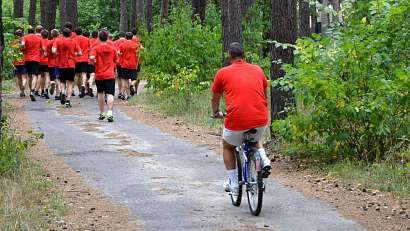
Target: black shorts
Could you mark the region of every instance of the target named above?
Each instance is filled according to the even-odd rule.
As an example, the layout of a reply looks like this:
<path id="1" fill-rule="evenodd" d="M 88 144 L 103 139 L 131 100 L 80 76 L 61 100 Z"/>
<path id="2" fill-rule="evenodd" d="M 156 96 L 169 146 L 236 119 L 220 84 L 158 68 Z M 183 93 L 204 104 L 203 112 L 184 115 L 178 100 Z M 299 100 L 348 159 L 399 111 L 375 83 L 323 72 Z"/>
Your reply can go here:
<path id="1" fill-rule="evenodd" d="M 40 64 L 39 62 L 31 61 L 26 61 L 25 65 L 27 70 L 27 73 L 30 75 L 39 75 L 40 73 Z"/>
<path id="2" fill-rule="evenodd" d="M 136 80 L 137 72 L 137 70 L 131 69 L 129 69 L 123 68 L 122 71 L 123 76 L 122 77 L 123 79 L 127 79 Z"/>
<path id="3" fill-rule="evenodd" d="M 48 73 L 49 72 L 48 67 L 48 65 L 44 65 L 40 64 L 40 71 L 41 75 L 43 73 Z"/>
<path id="4" fill-rule="evenodd" d="M 75 66 L 75 72 L 76 74 L 87 73 L 89 69 L 88 64 L 87 62 L 78 62 L 80 63 L 76 63 Z"/>
<path id="5" fill-rule="evenodd" d="M 15 75 L 22 75 L 27 74 L 27 70 L 25 66 L 26 65 L 19 65 L 15 66 L 15 72 L 14 70 Z"/>
<path id="6" fill-rule="evenodd" d="M 61 68 L 60 70 L 59 68 L 60 76 L 60 82 L 65 83 L 66 81 L 70 81 L 73 82 L 75 77 L 75 69 L 73 68 Z"/>
<path id="7" fill-rule="evenodd" d="M 88 73 L 90 74 L 95 73 L 95 66 L 90 64 L 88 66 Z"/>
<path id="8" fill-rule="evenodd" d="M 106 80 L 97 80 L 95 81 L 97 88 L 97 92 L 99 93 L 103 93 L 108 94 L 115 95 L 115 79 L 110 79 Z"/>
<path id="9" fill-rule="evenodd" d="M 49 67 L 49 71 L 50 81 L 55 81 L 58 77 L 59 76 L 58 69 L 55 67 Z"/>
<path id="10" fill-rule="evenodd" d="M 117 65 L 116 68 L 117 72 L 117 76 L 118 78 L 122 78 L 123 74 L 122 67 L 119 65 Z"/>

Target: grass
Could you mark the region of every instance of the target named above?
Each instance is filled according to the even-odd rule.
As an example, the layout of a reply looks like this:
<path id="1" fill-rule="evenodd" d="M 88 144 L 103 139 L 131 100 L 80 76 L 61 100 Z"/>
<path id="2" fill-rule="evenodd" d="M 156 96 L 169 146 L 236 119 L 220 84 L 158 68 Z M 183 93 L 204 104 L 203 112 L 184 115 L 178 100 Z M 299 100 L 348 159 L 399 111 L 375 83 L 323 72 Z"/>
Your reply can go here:
<path id="1" fill-rule="evenodd" d="M 382 164 L 372 164 L 370 165 L 365 163 L 348 161 L 340 161 L 333 164 L 312 167 L 320 173 L 327 173 L 328 177 L 335 178 L 342 180 L 345 183 L 356 185 L 360 184 L 363 187 L 367 189 L 373 189 L 391 193 L 396 199 L 406 199 L 410 198 L 410 176 L 405 173 L 407 170 L 404 166 L 400 166 L 396 164 L 380 163 Z"/>
<path id="2" fill-rule="evenodd" d="M 187 97 L 182 95 L 169 95 L 165 94 L 163 95 L 157 94 L 149 90 L 148 90 L 143 93 L 137 97 L 134 97 L 130 103 L 132 105 L 143 104 L 155 110 L 161 111 L 163 113 L 169 116 L 174 116 L 179 118 L 190 123 L 200 126 L 216 130 L 221 131 L 223 126 L 221 120 L 217 120 L 210 118 L 212 112 L 210 104 L 211 100 L 211 92 L 208 90 L 203 91 L 198 93 L 194 93 L 191 97 Z"/>
<path id="3" fill-rule="evenodd" d="M 9 93 L 13 92 L 16 88 L 16 86 L 15 79 L 4 79 L 2 85 L 2 89 L 3 93 Z"/>

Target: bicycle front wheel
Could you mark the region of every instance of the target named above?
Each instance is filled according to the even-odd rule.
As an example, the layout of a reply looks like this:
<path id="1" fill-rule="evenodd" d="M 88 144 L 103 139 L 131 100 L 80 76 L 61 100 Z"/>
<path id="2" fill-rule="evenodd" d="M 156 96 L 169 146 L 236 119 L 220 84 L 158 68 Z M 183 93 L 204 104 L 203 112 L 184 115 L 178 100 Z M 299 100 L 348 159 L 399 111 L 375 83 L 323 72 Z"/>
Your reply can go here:
<path id="1" fill-rule="evenodd" d="M 239 184 L 238 193 L 237 195 L 231 194 L 231 200 L 233 205 L 238 207 L 239 206 L 240 206 L 242 198 L 242 165 L 240 153 L 236 150 L 235 151 L 236 160 L 237 166 L 237 172 L 238 180 Z"/>
<path id="2" fill-rule="evenodd" d="M 248 202 L 251 213 L 255 216 L 257 216 L 260 214 L 262 207 L 263 196 L 264 190 L 264 186 L 263 179 L 261 175 L 260 166 L 260 161 L 253 158 L 249 161 L 248 170 L 248 175 L 247 194 Z"/>

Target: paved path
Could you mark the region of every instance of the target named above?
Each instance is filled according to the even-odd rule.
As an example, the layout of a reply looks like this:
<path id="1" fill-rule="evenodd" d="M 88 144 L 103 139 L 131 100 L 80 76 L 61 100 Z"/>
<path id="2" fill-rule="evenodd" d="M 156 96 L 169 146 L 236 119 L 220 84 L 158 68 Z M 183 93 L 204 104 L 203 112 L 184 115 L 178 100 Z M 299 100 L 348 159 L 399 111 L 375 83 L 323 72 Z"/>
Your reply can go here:
<path id="1" fill-rule="evenodd" d="M 101 122 L 97 120 L 97 107 L 95 99 L 84 99 L 80 105 L 76 97 L 73 109 L 61 109 L 58 104 L 44 102 L 28 103 L 25 109 L 32 120 L 45 135 L 46 142 L 59 155 L 63 156 L 70 166 L 86 178 L 91 186 L 98 188 L 114 201 L 126 204 L 145 230 L 167 230 L 171 231 L 182 230 L 259 230 L 290 231 L 349 231 L 362 230 L 352 221 L 342 218 L 330 207 L 314 199 L 307 199 L 293 189 L 285 187 L 274 181 L 268 181 L 262 213 L 259 217 L 254 217 L 249 213 L 246 198 L 240 208 L 233 207 L 221 186 L 225 178 L 225 174 L 221 157 L 203 146 L 194 145 L 163 133 L 159 130 L 134 120 L 117 110 L 114 123 Z M 67 115 L 66 110 L 72 110 L 76 115 Z"/>

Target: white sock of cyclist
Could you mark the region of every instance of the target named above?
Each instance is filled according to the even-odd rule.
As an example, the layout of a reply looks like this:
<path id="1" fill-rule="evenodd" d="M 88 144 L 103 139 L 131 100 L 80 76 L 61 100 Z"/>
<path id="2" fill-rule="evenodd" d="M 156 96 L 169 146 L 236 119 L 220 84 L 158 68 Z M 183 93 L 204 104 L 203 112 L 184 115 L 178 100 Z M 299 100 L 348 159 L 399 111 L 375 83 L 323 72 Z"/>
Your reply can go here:
<path id="1" fill-rule="evenodd" d="M 238 181 L 237 170 L 235 169 L 233 170 L 227 170 L 228 177 L 230 181 L 230 185 L 233 187 L 237 187 L 239 185 Z"/>
<path id="2" fill-rule="evenodd" d="M 267 157 L 266 152 L 264 148 L 260 148 L 259 150 L 258 148 L 258 152 L 260 156 L 262 161 L 265 161 L 262 163 L 266 164 L 269 163 L 270 165 L 270 159 Z"/>

